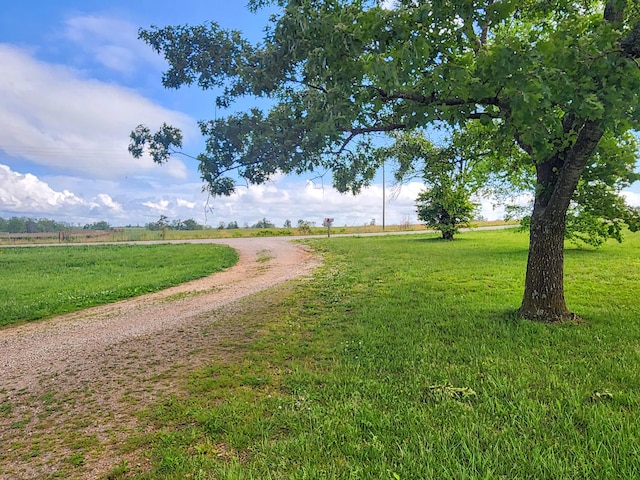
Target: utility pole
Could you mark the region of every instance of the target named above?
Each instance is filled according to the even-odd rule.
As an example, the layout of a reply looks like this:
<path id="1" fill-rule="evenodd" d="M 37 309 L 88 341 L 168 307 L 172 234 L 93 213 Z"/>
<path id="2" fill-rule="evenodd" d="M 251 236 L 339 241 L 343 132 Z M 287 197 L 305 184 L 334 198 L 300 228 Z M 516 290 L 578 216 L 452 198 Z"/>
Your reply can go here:
<path id="1" fill-rule="evenodd" d="M 383 160 L 382 173 L 382 189 L 383 195 L 382 216 L 382 231 L 385 231 L 385 211 L 386 207 L 385 188 L 385 163 Z"/>

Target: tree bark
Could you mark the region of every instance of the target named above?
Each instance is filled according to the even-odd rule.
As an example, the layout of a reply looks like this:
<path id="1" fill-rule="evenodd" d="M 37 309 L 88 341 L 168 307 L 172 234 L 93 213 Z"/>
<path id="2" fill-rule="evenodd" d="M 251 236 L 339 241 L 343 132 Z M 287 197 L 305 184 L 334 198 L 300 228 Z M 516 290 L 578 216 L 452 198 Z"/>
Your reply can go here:
<path id="1" fill-rule="evenodd" d="M 542 213 L 545 208 L 540 206 L 536 209 L 534 204 L 534 212 L 531 219 L 530 234 L 530 241 L 524 294 L 520 312 L 522 316 L 528 319 L 549 322 L 556 322 L 568 319 L 573 316 L 567 307 L 564 296 L 564 241 L 566 212 L 562 218 L 550 218 Z"/>
<path id="2" fill-rule="evenodd" d="M 566 215 L 573 195 L 587 162 L 595 150 L 603 134 L 602 126 L 597 121 L 585 121 L 578 131 L 576 143 L 547 161 L 536 164 L 537 178 L 537 191 L 530 226 L 530 243 L 523 299 L 519 312 L 524 318 L 547 322 L 558 322 L 574 318 L 574 314 L 567 308 L 564 296 L 564 240 L 566 225 Z"/>

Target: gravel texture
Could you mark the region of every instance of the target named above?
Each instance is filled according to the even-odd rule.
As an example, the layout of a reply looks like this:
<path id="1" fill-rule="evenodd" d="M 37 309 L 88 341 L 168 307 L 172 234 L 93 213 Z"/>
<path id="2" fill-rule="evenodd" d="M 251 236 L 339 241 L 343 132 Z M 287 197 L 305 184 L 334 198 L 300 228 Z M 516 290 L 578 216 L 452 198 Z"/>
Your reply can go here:
<path id="1" fill-rule="evenodd" d="M 116 445 L 136 424 L 131 404 L 141 408 L 176 388 L 167 372 L 187 371 L 205 363 L 217 345 L 234 333 L 227 321 L 224 328 L 216 327 L 216 315 L 233 309 L 238 300 L 288 280 L 309 274 L 318 263 L 318 258 L 301 245 L 293 243 L 287 238 L 248 238 L 244 239 L 202 240 L 190 242 L 228 244 L 239 252 L 239 263 L 226 271 L 155 293 L 38 322 L 0 330 L 0 479 L 47 478 L 61 471 L 71 472 L 71 478 L 98 478 L 123 459 L 116 457 Z M 74 430 L 95 440 L 100 455 L 82 459 L 81 465 L 72 468 L 74 449 L 69 446 Z"/>

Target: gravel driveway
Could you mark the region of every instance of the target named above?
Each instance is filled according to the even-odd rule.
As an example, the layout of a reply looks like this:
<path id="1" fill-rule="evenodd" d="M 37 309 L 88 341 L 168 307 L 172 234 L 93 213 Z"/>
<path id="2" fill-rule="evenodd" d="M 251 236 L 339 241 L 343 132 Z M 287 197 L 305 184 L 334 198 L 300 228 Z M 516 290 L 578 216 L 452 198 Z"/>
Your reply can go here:
<path id="1" fill-rule="evenodd" d="M 34 323 L 0 330 L 0 471 L 0 479 L 44 478 L 58 471 L 64 458 L 68 458 L 74 452 L 58 440 L 60 430 L 74 428 L 73 421 L 83 411 L 98 421 L 91 425 L 83 425 L 83 434 L 91 433 L 103 445 L 99 459 L 84 459 L 81 478 L 97 478 L 114 465 L 117 459 L 108 456 L 127 426 L 134 426 L 130 405 L 121 401 L 124 394 L 135 397 L 136 405 L 143 406 L 151 402 L 163 391 L 171 391 L 173 386 L 156 381 L 159 374 L 178 367 L 193 368 L 205 360 L 190 353 L 205 345 L 209 347 L 226 334 L 215 330 L 216 313 L 233 308 L 234 302 L 272 286 L 310 273 L 319 260 L 303 246 L 291 242 L 289 238 L 246 238 L 242 239 L 200 240 L 188 243 L 217 243 L 229 245 L 238 251 L 240 259 L 237 265 L 223 272 L 159 292 Z"/>

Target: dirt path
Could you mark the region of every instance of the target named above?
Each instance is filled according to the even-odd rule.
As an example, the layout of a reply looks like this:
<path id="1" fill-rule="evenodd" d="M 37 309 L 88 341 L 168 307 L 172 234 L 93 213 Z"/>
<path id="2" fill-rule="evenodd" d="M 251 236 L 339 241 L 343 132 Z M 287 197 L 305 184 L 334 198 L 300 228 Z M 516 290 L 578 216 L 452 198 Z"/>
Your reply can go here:
<path id="1" fill-rule="evenodd" d="M 72 465 L 79 469 L 77 478 L 98 478 L 118 462 L 110 454 L 127 429 L 134 428 L 135 419 L 130 416 L 131 402 L 140 407 L 155 400 L 162 392 L 170 391 L 175 385 L 161 381 L 164 373 L 181 368 L 192 368 L 206 361 L 206 356 L 196 354 L 205 347 L 208 352 L 232 332 L 216 327 L 216 311 L 232 309 L 234 303 L 247 296 L 291 279 L 309 274 L 319 260 L 302 246 L 294 244 L 285 238 L 248 238 L 195 241 L 191 243 L 218 243 L 230 245 L 239 252 L 240 259 L 237 265 L 226 271 L 156 293 L 23 326 L 0 330 L 0 479 L 46 478 L 62 470 L 74 477 Z M 101 452 L 96 458 L 79 457 L 74 450 L 73 437 L 78 431 Z M 87 416 L 94 421 L 87 425 Z"/>

